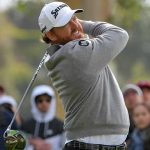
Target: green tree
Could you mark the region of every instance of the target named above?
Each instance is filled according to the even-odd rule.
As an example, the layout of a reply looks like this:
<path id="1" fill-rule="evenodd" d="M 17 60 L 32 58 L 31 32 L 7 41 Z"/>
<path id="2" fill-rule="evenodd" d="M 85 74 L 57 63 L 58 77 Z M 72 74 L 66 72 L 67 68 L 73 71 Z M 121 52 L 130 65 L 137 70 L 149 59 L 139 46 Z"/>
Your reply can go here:
<path id="1" fill-rule="evenodd" d="M 150 8 L 147 9 L 143 10 L 143 12 L 142 12 L 139 20 L 135 22 L 133 26 L 129 29 L 129 33 L 130 37 L 127 47 L 125 49 L 116 60 L 117 68 L 118 71 L 124 80 L 125 83 L 125 81 L 133 79 L 133 76 L 136 78 L 137 71 L 135 71 L 135 69 L 133 68 L 137 67 L 137 70 L 138 70 L 142 72 L 142 74 L 146 74 L 142 76 L 141 75 L 141 79 L 145 79 L 143 78 L 146 76 L 145 80 L 146 78 L 147 80 L 147 76 L 150 74 L 150 65 L 149 63 L 150 53 L 149 49 L 150 45 L 149 38 L 150 40 L 150 30 L 149 32 L 150 24 L 150 18 L 149 11 L 150 13 Z M 136 65 L 140 62 L 143 62 L 139 64 L 141 65 Z M 143 67 L 140 66 L 142 66 L 143 64 Z M 150 76 L 149 79 L 150 81 Z M 136 74 L 134 75 L 132 74 Z M 134 80 L 136 80 L 135 78 Z"/>
<path id="2" fill-rule="evenodd" d="M 112 21 L 113 22 L 118 24 L 124 27 L 128 27 L 128 28 L 132 26 L 136 20 L 137 21 L 140 17 L 140 13 L 143 8 L 143 1 L 141 0 L 115 0 L 113 8 L 112 15 L 111 14 L 110 18 Z"/>
<path id="3" fill-rule="evenodd" d="M 18 97 L 19 95 L 19 89 L 23 86 L 20 84 L 22 84 L 26 83 L 29 79 L 29 74 L 32 70 L 30 66 L 21 61 L 19 55 L 15 55 L 14 50 L 15 45 L 14 40 L 14 38 L 18 38 L 22 37 L 20 35 L 21 33 L 24 37 L 23 31 L 18 29 L 12 24 L 8 21 L 6 16 L 1 14 L 0 16 L 2 23 L 1 21 L 0 28 L 0 54 L 1 52 L 0 59 L 0 83 L 6 86 L 5 87 L 7 90 L 8 88 L 8 93 L 11 93 L 13 96 Z M 21 81 L 20 79 L 21 77 Z"/>

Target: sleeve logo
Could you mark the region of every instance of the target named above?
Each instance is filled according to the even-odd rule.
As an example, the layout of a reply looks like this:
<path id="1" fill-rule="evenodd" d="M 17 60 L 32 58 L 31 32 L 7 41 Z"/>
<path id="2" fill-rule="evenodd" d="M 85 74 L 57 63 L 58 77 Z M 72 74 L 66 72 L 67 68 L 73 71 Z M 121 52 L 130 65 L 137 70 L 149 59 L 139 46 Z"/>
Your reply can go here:
<path id="1" fill-rule="evenodd" d="M 89 45 L 89 41 L 85 40 L 80 40 L 79 43 L 80 46 L 88 46 Z"/>

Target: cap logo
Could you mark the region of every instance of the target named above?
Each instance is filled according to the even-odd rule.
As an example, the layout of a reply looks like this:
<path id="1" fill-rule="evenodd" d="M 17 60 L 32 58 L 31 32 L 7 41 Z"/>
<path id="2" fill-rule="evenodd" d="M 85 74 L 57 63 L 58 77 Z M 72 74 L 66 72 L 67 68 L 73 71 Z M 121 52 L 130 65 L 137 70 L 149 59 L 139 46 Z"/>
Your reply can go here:
<path id="1" fill-rule="evenodd" d="M 59 6 L 56 8 L 56 9 L 51 11 L 51 14 L 54 16 L 55 20 L 58 15 L 58 12 L 64 7 L 68 7 L 68 5 L 67 4 L 63 4 Z"/>

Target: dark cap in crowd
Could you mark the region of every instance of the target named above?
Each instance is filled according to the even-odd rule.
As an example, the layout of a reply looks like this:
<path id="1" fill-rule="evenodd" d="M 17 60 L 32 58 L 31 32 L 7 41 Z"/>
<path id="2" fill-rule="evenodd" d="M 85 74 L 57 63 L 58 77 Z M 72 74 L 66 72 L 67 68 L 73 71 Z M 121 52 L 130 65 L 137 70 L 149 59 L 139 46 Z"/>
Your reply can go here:
<path id="1" fill-rule="evenodd" d="M 136 92 L 138 95 L 142 95 L 143 94 L 141 89 L 136 85 L 132 84 L 127 84 L 122 90 L 123 95 L 125 95 L 128 91 L 132 90 Z"/>
<path id="2" fill-rule="evenodd" d="M 137 87 L 138 85 L 141 89 L 146 88 L 150 89 L 150 82 L 148 81 L 141 81 L 137 83 Z"/>

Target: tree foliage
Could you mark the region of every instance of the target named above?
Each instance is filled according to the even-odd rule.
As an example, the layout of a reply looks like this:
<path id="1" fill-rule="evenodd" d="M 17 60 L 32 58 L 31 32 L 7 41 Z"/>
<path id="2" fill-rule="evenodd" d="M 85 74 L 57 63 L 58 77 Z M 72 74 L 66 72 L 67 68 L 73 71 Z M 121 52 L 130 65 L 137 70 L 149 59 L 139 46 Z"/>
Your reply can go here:
<path id="1" fill-rule="evenodd" d="M 138 74 L 140 74 L 141 71 L 143 75 L 144 74 L 146 74 L 141 76 L 141 80 L 146 80 L 150 73 L 150 65 L 149 63 L 150 53 L 149 49 L 150 45 L 149 41 L 150 37 L 150 29 L 149 31 L 150 25 L 150 21 L 149 8 L 148 10 L 144 9 L 141 14 L 140 19 L 133 24 L 132 28 L 128 29 L 130 37 L 128 44 L 124 51 L 117 57 L 116 62 L 117 66 L 121 76 L 124 78 L 124 82 L 128 80 L 134 81 L 139 79 Z M 137 70 L 135 72 L 135 68 L 136 66 Z M 140 65 L 136 65 L 140 63 Z M 143 66 L 143 67 L 140 66 L 144 65 Z M 139 73 L 136 72 L 139 71 Z M 135 79 L 132 78 L 134 77 Z M 150 76 L 149 79 L 150 81 Z"/>
<path id="2" fill-rule="evenodd" d="M 140 12 L 142 11 L 143 7 L 142 3 L 144 2 L 141 0 L 116 0 L 116 4 L 115 2 L 113 9 L 112 14 L 109 18 L 113 22 L 118 24 L 124 27 L 128 27 L 127 28 L 131 27 L 134 23 L 136 21 L 140 18 Z"/>

